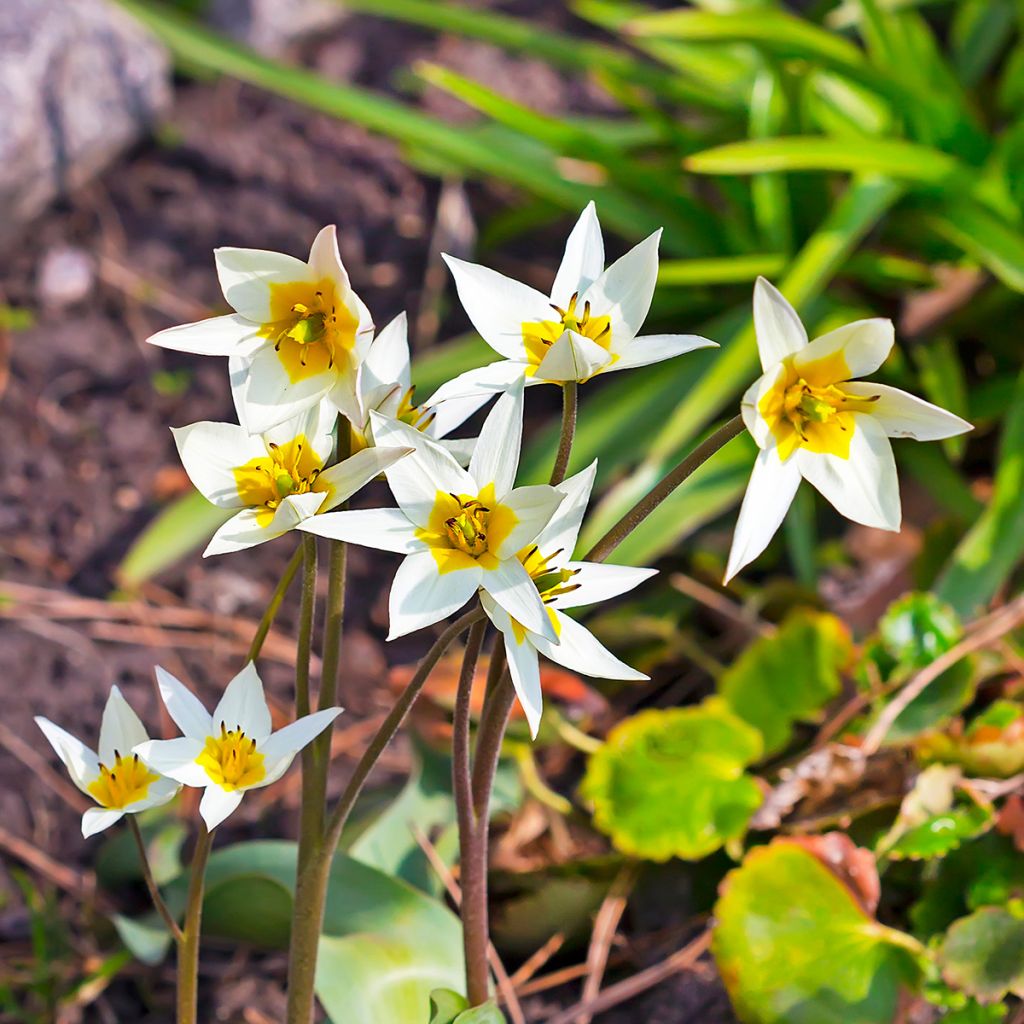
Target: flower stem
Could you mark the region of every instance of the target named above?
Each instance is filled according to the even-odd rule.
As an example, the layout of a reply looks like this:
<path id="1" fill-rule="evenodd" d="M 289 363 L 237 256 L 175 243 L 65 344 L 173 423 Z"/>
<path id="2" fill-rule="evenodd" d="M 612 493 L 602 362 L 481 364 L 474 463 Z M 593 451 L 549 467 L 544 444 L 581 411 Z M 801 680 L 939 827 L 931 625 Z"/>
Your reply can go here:
<path id="1" fill-rule="evenodd" d="M 484 612 L 478 607 L 460 618 L 441 634 L 422 660 L 415 673 L 370 742 L 325 826 L 320 838 L 310 844 L 308 860 L 299 864 L 289 959 L 287 1024 L 309 1024 L 313 1014 L 317 950 L 333 856 L 348 817 L 374 765 L 397 731 L 433 669 L 455 639 L 483 618 Z"/>
<path id="2" fill-rule="evenodd" d="M 310 680 L 313 626 L 315 614 L 317 571 L 317 558 L 316 537 L 307 534 L 302 537 L 303 572 L 296 664 L 296 713 L 298 717 L 309 714 L 311 709 L 310 690 Z"/>
<path id="3" fill-rule="evenodd" d="M 160 892 L 153 875 L 143 837 L 134 814 L 126 815 L 129 827 L 138 849 L 143 876 L 153 904 L 168 928 L 175 942 L 179 943 L 183 942 L 183 932 L 161 896 Z"/>
<path id="4" fill-rule="evenodd" d="M 254 662 L 261 652 L 265 640 L 275 620 L 286 593 L 295 577 L 302 562 L 304 553 L 303 545 L 300 543 L 288 564 L 280 580 L 262 617 L 247 654 L 246 662 Z"/>
<path id="5" fill-rule="evenodd" d="M 476 819 L 473 806 L 470 754 L 471 701 L 476 667 L 486 627 L 485 621 L 479 621 L 471 628 L 465 651 L 455 703 L 453 721 L 453 753 L 452 766 L 453 788 L 457 812 L 460 849 L 460 878 L 463 894 L 461 906 L 468 996 L 473 1005 L 486 1001 L 489 991 L 489 975 L 486 945 L 481 958 L 474 943 L 480 928 L 470 924 L 470 917 L 479 911 L 479 901 L 476 897 L 481 885 L 486 886 L 486 877 L 481 880 L 473 854 L 478 830 L 487 824 Z"/>
<path id="6" fill-rule="evenodd" d="M 561 483 L 565 478 L 569 464 L 576 426 L 578 399 L 578 385 L 576 381 L 567 381 L 562 384 L 563 398 L 563 406 L 560 439 L 550 480 L 552 486 Z"/>
<path id="7" fill-rule="evenodd" d="M 198 1000 L 198 967 L 204 885 L 206 869 L 213 841 L 213 832 L 209 832 L 201 823 L 191 866 L 191 875 L 181 941 L 178 945 L 177 1012 L 177 1024 L 196 1024 Z"/>
<path id="8" fill-rule="evenodd" d="M 736 415 L 692 451 L 679 463 L 646 495 L 631 508 L 591 549 L 583 558 L 587 561 L 603 561 L 620 544 L 679 486 L 708 459 L 745 428 L 741 415 Z"/>

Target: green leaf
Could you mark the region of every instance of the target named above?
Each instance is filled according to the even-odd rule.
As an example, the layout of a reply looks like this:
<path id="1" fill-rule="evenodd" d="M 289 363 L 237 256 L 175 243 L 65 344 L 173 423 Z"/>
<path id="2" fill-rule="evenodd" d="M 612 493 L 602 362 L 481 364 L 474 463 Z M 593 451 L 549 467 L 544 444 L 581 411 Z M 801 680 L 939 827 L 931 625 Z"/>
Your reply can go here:
<path id="1" fill-rule="evenodd" d="M 213 505 L 197 492 L 193 491 L 164 508 L 135 541 L 116 571 L 117 585 L 126 590 L 134 590 L 207 542 L 216 531 L 233 513 Z"/>
<path id="2" fill-rule="evenodd" d="M 430 993 L 430 1007 L 431 1015 L 428 1024 L 454 1024 L 460 1013 L 469 1008 L 468 1000 L 462 995 L 450 989 L 437 989 Z"/>
<path id="3" fill-rule="evenodd" d="M 766 253 L 684 260 L 662 260 L 659 265 L 658 276 L 658 287 L 687 287 L 700 285 L 733 283 L 752 284 L 758 276 L 773 277 L 782 271 L 786 264 L 786 256 L 780 253 Z"/>
<path id="4" fill-rule="evenodd" d="M 456 1020 L 455 1024 L 506 1024 L 506 1020 L 495 1002 L 490 1002 L 471 1009 L 461 1014 Z"/>
<path id="5" fill-rule="evenodd" d="M 819 858 L 794 840 L 776 840 L 769 845 L 752 849 L 740 867 L 725 877 L 714 913 L 713 953 L 739 1018 L 748 1024 L 889 1024 L 896 1019 L 902 989 L 914 983 L 918 970 L 908 949 L 915 947 L 910 937 L 881 925 L 866 912 L 853 893 Z"/>
<path id="6" fill-rule="evenodd" d="M 1017 292 L 1024 292 L 1024 237 L 1018 225 L 969 198 L 949 195 L 942 205 L 936 204 L 921 212 L 922 223 L 940 237 L 950 242 L 988 269 L 1008 287 Z"/>
<path id="7" fill-rule="evenodd" d="M 143 964 L 153 966 L 162 962 L 173 942 L 172 936 L 159 916 L 155 912 L 142 918 L 131 918 L 118 914 L 111 915 L 111 921 L 120 939 L 132 955 Z"/>
<path id="8" fill-rule="evenodd" d="M 963 631 L 959 617 L 952 607 L 931 593 L 912 593 L 894 602 L 888 608 L 879 622 L 880 639 L 888 654 L 901 666 L 912 669 L 923 668 L 953 647 L 961 638 Z"/>
<path id="9" fill-rule="evenodd" d="M 935 591 L 962 614 L 969 615 L 987 604 L 1009 578 L 1024 557 L 1024 372 L 1018 378 L 1011 406 L 1003 428 L 992 495 L 989 505 L 960 542 L 938 580 Z"/>
<path id="10" fill-rule="evenodd" d="M 431 991 L 461 985 L 462 949 L 459 923 L 447 908 L 410 886 L 341 854 L 332 863 L 317 973 L 317 995 L 335 1024 L 378 1024 L 382 1021 L 417 1021 L 427 1016 Z M 203 932 L 209 935 L 283 949 L 288 936 L 296 867 L 296 844 L 281 841 L 239 843 L 215 852 L 209 861 Z"/>
<path id="11" fill-rule="evenodd" d="M 954 923 L 950 928 L 939 950 L 939 959 L 946 981 L 983 1001 L 994 1001 L 1010 993 L 1024 997 L 1024 919 L 1019 904 L 1006 907 L 986 907 Z"/>
<path id="12" fill-rule="evenodd" d="M 790 615 L 774 634 L 761 637 L 748 646 L 718 680 L 719 693 L 736 715 L 760 731 L 764 740 L 764 754 L 770 755 L 784 748 L 790 741 L 795 723 L 815 721 L 826 704 L 841 691 L 840 671 L 850 661 L 852 646 L 848 630 L 838 618 L 830 614 L 800 610 Z"/>
<path id="13" fill-rule="evenodd" d="M 928 860 L 944 856 L 967 841 L 973 839 L 987 831 L 993 820 L 992 808 L 973 803 L 968 806 L 953 809 L 945 813 L 935 815 L 906 832 L 891 846 L 885 850 L 886 856 L 894 860 Z"/>
<path id="14" fill-rule="evenodd" d="M 971 721 L 963 735 L 948 731 L 923 737 L 914 750 L 924 763 L 933 762 L 959 765 L 970 775 L 1008 778 L 1024 770 L 1024 706 L 1007 700 L 997 700 Z"/>
<path id="15" fill-rule="evenodd" d="M 650 709 L 625 720 L 612 730 L 605 744 L 590 758 L 580 792 L 594 804 L 594 822 L 622 852 L 660 862 L 675 857 L 697 860 L 743 834 L 748 821 L 763 799 L 756 781 L 744 774 L 744 768 L 761 757 L 761 735 L 737 717 L 719 700 L 711 698 L 698 707 L 666 710 Z"/>

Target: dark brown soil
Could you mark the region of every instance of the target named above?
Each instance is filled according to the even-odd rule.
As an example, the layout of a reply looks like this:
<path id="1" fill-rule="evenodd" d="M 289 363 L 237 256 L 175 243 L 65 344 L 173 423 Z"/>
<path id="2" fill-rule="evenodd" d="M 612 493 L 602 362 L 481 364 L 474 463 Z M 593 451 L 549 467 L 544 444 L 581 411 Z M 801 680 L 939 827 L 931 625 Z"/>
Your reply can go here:
<path id="1" fill-rule="evenodd" d="M 115 569 L 133 540 L 169 499 L 188 490 L 167 427 L 206 418 L 232 418 L 225 363 L 152 349 L 141 341 L 156 329 L 221 309 L 210 250 L 221 244 L 252 246 L 302 254 L 322 224 L 339 223 L 342 252 L 356 286 L 383 324 L 402 309 L 419 310 L 439 188 L 404 165 L 392 145 L 347 125 L 231 83 L 181 85 L 175 110 L 159 141 L 146 142 L 27 231 L 19 248 L 6 254 L 0 281 L 0 303 L 31 311 L 35 325 L 12 333 L 0 352 L 0 468 L 7 498 L 0 506 L 0 570 L 6 582 L 89 598 L 107 598 L 115 588 Z M 118 632 L 92 619 L 39 617 L 0 618 L 0 725 L 0 829 L 19 848 L 39 889 L 57 891 L 76 966 L 100 949 L 89 935 L 88 870 L 97 844 L 80 840 L 77 815 L 39 774 L 36 761 L 52 762 L 30 718 L 40 713 L 87 737 L 94 731 L 108 687 L 116 682 L 147 721 L 159 722 L 151 671 L 160 662 L 211 697 L 239 666 L 238 648 L 199 628 L 187 642 L 127 625 Z M 306 56 L 327 74 L 389 89 L 395 69 L 427 54 L 472 73 L 484 70 L 491 83 L 544 110 L 600 109 L 606 101 L 540 66 L 512 60 L 487 47 L 434 38 L 358 17 Z M 245 556 L 202 562 L 196 554 L 163 574 L 143 595 L 151 607 L 199 609 L 213 616 L 258 617 L 292 547 L 285 539 Z M 344 702 L 354 723 L 386 704 L 385 667 L 397 655 L 383 645 L 385 574 L 358 548 L 352 555 Z M 256 1023 L 280 1019 L 283 958 L 213 953 L 204 982 L 206 1020 Z M 682 975 L 600 1021 L 609 1024 L 731 1020 L 718 984 Z M 62 1021 L 169 1021 L 172 971 L 132 966 L 84 1011 L 59 1017 Z M 0 871 L 0 991 L 10 966 L 30 958 L 30 920 L 7 859 Z M 294 801 L 283 800 L 232 820 L 234 834 L 294 834 Z M 69 302 L 59 295 L 69 281 L 51 272 L 62 259 L 92 275 L 81 297 Z M 263 669 L 269 692 L 286 706 L 290 683 L 285 663 L 269 661 Z M 579 997 L 575 988 L 530 1006 L 537 1021 Z M 447 116 L 465 116 L 451 103 L 429 95 L 424 102 Z M 396 652 L 399 660 L 414 658 L 422 638 Z M 288 635 L 294 614 L 288 602 L 279 622 Z M 493 206 L 494 198 L 473 192 L 477 209 Z M 0 1020 L 47 1020 L 45 1011 L 34 1017 L 5 1017 L 0 1003 Z M 49 864 L 71 869 L 70 881 Z"/>

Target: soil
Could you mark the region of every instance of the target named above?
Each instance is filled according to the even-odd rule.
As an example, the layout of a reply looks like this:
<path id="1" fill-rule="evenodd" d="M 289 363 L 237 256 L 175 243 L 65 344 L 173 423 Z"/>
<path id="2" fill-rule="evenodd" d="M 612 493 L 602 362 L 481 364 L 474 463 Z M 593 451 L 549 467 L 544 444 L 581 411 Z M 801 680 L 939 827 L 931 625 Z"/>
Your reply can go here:
<path id="1" fill-rule="evenodd" d="M 96 844 L 81 841 L 77 815 L 53 787 L 52 761 L 30 718 L 41 713 L 86 738 L 92 734 L 110 684 L 117 683 L 146 720 L 159 722 L 152 667 L 162 663 L 210 699 L 238 667 L 241 647 L 211 625 L 228 617 L 257 620 L 292 548 L 282 540 L 242 558 L 205 561 L 190 555 L 127 603 L 139 615 L 124 622 L 97 617 L 95 601 L 115 594 L 117 566 L 134 539 L 168 501 L 188 490 L 167 426 L 232 416 L 224 362 L 157 350 L 142 343 L 152 331 L 222 310 L 210 251 L 217 245 L 251 246 L 302 254 L 322 224 L 339 223 L 341 251 L 359 291 L 384 324 L 401 309 L 420 310 L 439 195 L 438 184 L 409 170 L 392 145 L 346 124 L 227 81 L 213 84 L 179 83 L 175 111 L 162 130 L 38 222 L 5 258 L 0 284 L 0 305 L 31 312 L 33 325 L 0 335 L 0 468 L 8 499 L 0 505 L 0 571 L 6 584 L 39 611 L 0 618 L 0 779 L 0 832 L 6 857 L 0 871 L 0 990 L 25 980 L 24 963 L 32 959 L 31 916 L 18 890 L 16 862 L 27 865 L 40 892 L 56 892 L 66 958 L 35 967 L 71 977 L 111 943 L 93 938 L 97 918 L 89 886 Z M 473 74 L 484 70 L 491 84 L 543 110 L 605 110 L 608 100 L 534 62 L 513 60 L 489 47 L 427 35 L 357 16 L 301 56 L 328 75 L 391 90 L 395 69 L 425 56 Z M 424 640 L 385 651 L 385 592 L 378 560 L 355 548 L 351 556 L 345 723 L 357 723 L 387 705 L 386 665 L 414 658 Z M 205 963 L 203 1020 L 255 1023 L 282 1018 L 282 956 L 214 951 Z M 131 965 L 83 1009 L 62 1009 L 60 1022 L 168 1021 L 173 971 Z M 721 987 L 707 973 L 675 977 L 624 1008 L 598 1017 L 609 1024 L 732 1020 Z M 259 804 L 232 819 L 230 835 L 294 835 L 295 802 L 294 789 L 273 804 Z M 286 708 L 291 688 L 285 655 L 262 666 L 269 694 Z M 575 985 L 528 1003 L 531 1019 L 539 1021 L 579 997 Z M 201 612 L 195 628 L 168 632 L 161 617 L 183 608 Z M 466 117 L 457 104 L 428 93 L 422 102 L 447 117 Z M 474 188 L 469 207 L 478 213 L 494 206 L 496 197 Z M 279 621 L 282 636 L 292 635 L 293 602 L 286 602 Z M 78 601 L 77 614 L 47 614 L 57 599 Z M 6 1017 L 0 1002 L 0 1020 L 48 1020 L 47 1012 Z M 466 326 L 453 312 L 440 335 Z M 398 774 L 405 764 L 400 748 L 387 765 Z M 350 764 L 341 757 L 335 767 L 339 785 Z M 534 14 L 561 17 L 539 3 Z"/>

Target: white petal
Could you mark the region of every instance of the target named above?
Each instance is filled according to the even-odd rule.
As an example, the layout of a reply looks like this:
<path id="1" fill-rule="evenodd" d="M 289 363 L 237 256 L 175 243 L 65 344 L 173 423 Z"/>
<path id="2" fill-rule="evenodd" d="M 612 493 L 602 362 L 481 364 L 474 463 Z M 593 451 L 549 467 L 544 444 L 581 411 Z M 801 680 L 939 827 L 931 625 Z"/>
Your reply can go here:
<path id="1" fill-rule="evenodd" d="M 866 526 L 893 531 L 899 530 L 901 519 L 899 484 L 891 446 L 881 425 L 870 415 L 854 414 L 855 425 L 848 459 L 813 453 L 801 448 L 795 455 L 802 475 L 845 517 Z"/>
<path id="2" fill-rule="evenodd" d="M 317 483 L 328 485 L 327 496 L 317 513 L 324 513 L 340 504 L 401 459 L 413 453 L 414 449 L 410 447 L 371 447 L 363 450 L 322 472 Z"/>
<path id="3" fill-rule="evenodd" d="M 80 790 L 87 793 L 87 786 L 99 776 L 99 762 L 95 753 L 75 737 L 54 723 L 38 715 L 34 720 L 45 736 L 67 769 L 72 780 Z"/>
<path id="4" fill-rule="evenodd" d="M 408 555 L 395 575 L 389 599 L 390 630 L 388 640 L 394 639 L 444 619 L 462 607 L 475 593 L 480 583 L 482 571 L 477 565 L 440 574 L 433 553 L 427 551 Z"/>
<path id="5" fill-rule="evenodd" d="M 889 437 L 910 438 L 920 441 L 934 441 L 958 435 L 974 429 L 972 424 L 950 412 L 901 390 L 884 385 L 867 382 L 852 382 L 843 386 L 844 391 L 864 397 L 878 397 L 867 413 L 879 423 Z"/>
<path id="6" fill-rule="evenodd" d="M 229 363 L 229 372 L 234 402 L 241 423 L 249 433 L 264 433 L 283 422 L 297 416 L 317 404 L 330 393 L 338 378 L 338 372 L 330 370 L 293 382 L 271 343 L 267 344 L 249 358 L 232 357 Z"/>
<path id="7" fill-rule="evenodd" d="M 372 341 L 366 358 L 362 365 L 361 392 L 364 396 L 372 389 L 398 384 L 403 392 L 410 387 L 410 352 L 407 337 L 407 317 L 404 311 L 390 322 Z"/>
<path id="8" fill-rule="evenodd" d="M 496 351 L 510 359 L 524 359 L 525 349 L 522 334 L 522 323 L 550 320 L 553 313 L 548 297 L 534 289 L 483 266 L 473 264 L 442 254 L 454 278 L 459 298 L 470 320 L 483 339 Z"/>
<path id="9" fill-rule="evenodd" d="M 226 791 L 218 785 L 212 783 L 205 790 L 200 803 L 200 813 L 208 831 L 212 831 L 234 812 L 240 804 L 243 796 L 243 790 Z"/>
<path id="10" fill-rule="evenodd" d="M 807 346 L 808 338 L 806 330 L 796 311 L 780 292 L 763 277 L 758 277 L 755 285 L 753 303 L 753 314 L 757 345 L 762 367 L 766 371 Z"/>
<path id="11" fill-rule="evenodd" d="M 533 638 L 537 649 L 548 658 L 569 669 L 591 677 L 605 679 L 644 680 L 650 678 L 621 661 L 605 648 L 585 627 L 561 612 L 554 611 L 558 624 L 559 643 L 553 644 L 540 637 Z"/>
<path id="12" fill-rule="evenodd" d="M 455 460 L 460 466 L 468 466 L 477 443 L 477 438 L 458 438 L 454 439 L 441 437 L 438 442 Z"/>
<path id="13" fill-rule="evenodd" d="M 542 554 L 550 558 L 556 551 L 561 552 L 552 565 L 562 565 L 571 558 L 576 546 L 583 518 L 587 509 L 597 470 L 596 458 L 588 467 L 555 486 L 555 490 L 563 495 L 563 499 L 547 524 L 535 540 Z"/>
<path id="14" fill-rule="evenodd" d="M 223 509 L 237 509 L 244 506 L 239 494 L 235 470 L 253 459 L 267 457 L 267 448 L 261 437 L 251 435 L 242 427 L 234 424 L 202 421 L 179 428 L 171 428 L 183 467 L 194 485 L 207 500 Z"/>
<path id="15" fill-rule="evenodd" d="M 528 365 L 524 360 L 500 360 L 463 373 L 442 385 L 433 395 L 426 404 L 432 408 L 453 399 L 479 398 L 481 405 L 491 398 L 506 391 L 510 386 L 525 375 Z"/>
<path id="16" fill-rule="evenodd" d="M 218 276 L 225 299 L 242 316 L 261 325 L 271 320 L 270 285 L 315 280 L 315 275 L 305 262 L 288 255 L 263 250 L 223 247 L 214 251 Z"/>
<path id="17" fill-rule="evenodd" d="M 298 719 L 271 735 L 259 748 L 265 759 L 267 777 L 253 788 L 260 788 L 269 784 L 281 776 L 287 769 L 295 755 L 299 751 L 329 727 L 343 711 L 338 707 L 315 712 Z"/>
<path id="18" fill-rule="evenodd" d="M 343 416 L 347 418 L 354 424 L 363 424 L 364 411 L 359 395 L 361 368 L 354 361 L 335 366 L 336 377 L 335 382 L 327 394 L 327 401 Z"/>
<path id="19" fill-rule="evenodd" d="M 309 443 L 322 463 L 330 459 L 334 449 L 334 430 L 337 419 L 337 411 L 330 402 L 324 400 L 307 409 L 298 415 L 275 426 L 262 435 L 264 441 L 279 445 L 286 444 L 301 436 Z"/>
<path id="20" fill-rule="evenodd" d="M 413 453 L 393 464 L 386 472 L 388 483 L 400 507 L 417 526 L 426 527 L 438 493 L 476 494 L 476 486 L 471 476 L 440 445 L 403 423 L 374 414 L 370 415 L 375 444 L 382 447 L 411 447 L 415 449 Z"/>
<path id="21" fill-rule="evenodd" d="M 239 728 L 250 738 L 255 738 L 260 744 L 272 731 L 271 714 L 264 695 L 263 685 L 253 662 L 248 662 L 228 685 L 212 716 L 214 727 L 219 729 L 221 722 L 230 730 Z"/>
<path id="22" fill-rule="evenodd" d="M 149 736 L 139 717 L 126 701 L 117 686 L 112 686 L 102 716 L 98 748 L 99 761 L 111 767 L 115 760 L 115 750 L 124 757 L 138 744 L 148 740 Z"/>
<path id="23" fill-rule="evenodd" d="M 171 718 L 186 737 L 203 740 L 212 732 L 212 718 L 198 698 L 175 677 L 161 667 L 156 666 L 155 673 L 161 698 Z"/>
<path id="24" fill-rule="evenodd" d="M 879 318 L 861 320 L 845 325 L 817 338 L 798 354 L 794 361 L 795 366 L 805 366 L 842 350 L 848 372 L 840 380 L 866 376 L 876 371 L 885 361 L 894 344 L 894 327 L 891 320 Z"/>
<path id="25" fill-rule="evenodd" d="M 108 809 L 96 807 L 85 811 L 82 818 L 82 834 L 84 838 L 88 838 L 114 825 L 124 817 L 125 811 L 120 809 Z"/>
<path id="26" fill-rule="evenodd" d="M 595 316 L 607 315 L 611 317 L 612 344 L 618 346 L 637 335 L 649 311 L 658 273 L 658 249 L 661 233 L 659 229 L 628 252 L 608 268 L 580 297 L 576 308 L 582 308 L 588 300 Z"/>
<path id="27" fill-rule="evenodd" d="M 204 552 L 204 557 L 244 550 L 278 537 L 296 528 L 307 519 L 315 515 L 327 496 L 325 491 L 291 495 L 284 499 L 275 511 L 274 516 L 266 526 L 260 526 L 257 510 L 248 508 L 240 511 L 217 530 Z"/>
<path id="28" fill-rule="evenodd" d="M 527 629 L 557 643 L 557 638 L 548 613 L 528 572 L 516 558 L 509 558 L 499 563 L 497 567 L 483 572 L 480 585 L 508 614 Z"/>
<path id="29" fill-rule="evenodd" d="M 604 250 L 603 239 L 594 201 L 590 201 L 583 211 L 567 240 L 565 250 L 551 290 L 551 301 L 562 308 L 567 307 L 573 294 L 582 294 L 604 271 Z"/>
<path id="30" fill-rule="evenodd" d="M 328 225 L 320 230 L 312 244 L 309 256 L 309 265 L 315 278 L 328 277 L 334 281 L 337 287 L 338 296 L 358 323 L 357 342 L 360 334 L 365 334 L 373 329 L 372 319 L 365 305 L 352 288 L 349 276 L 342 262 L 338 246 L 336 225 Z"/>
<path id="31" fill-rule="evenodd" d="M 428 435 L 435 438 L 444 438 L 462 424 L 497 393 L 481 392 L 475 395 L 447 400 L 426 406 L 434 413 L 434 418 L 428 430 Z M 469 443 L 467 439 L 462 443 Z"/>
<path id="32" fill-rule="evenodd" d="M 560 383 L 568 381 L 586 382 L 610 363 L 612 356 L 609 351 L 591 340 L 572 331 L 567 330 L 548 349 L 536 370 L 536 378 L 548 382 Z"/>
<path id="33" fill-rule="evenodd" d="M 180 737 L 172 740 L 151 740 L 138 745 L 133 751 L 153 771 L 184 785 L 200 789 L 210 784 L 211 780 L 205 769 L 195 762 L 204 749 L 204 741 L 191 737 Z"/>
<path id="34" fill-rule="evenodd" d="M 248 353 L 254 338 L 259 344 L 258 333 L 261 325 L 237 314 L 230 314 L 165 329 L 147 338 L 147 342 L 156 346 L 172 350 L 212 356 L 227 356 Z"/>
<path id="35" fill-rule="evenodd" d="M 147 796 L 143 799 L 135 801 L 125 806 L 125 813 L 134 814 L 168 803 L 179 791 L 182 785 L 177 781 L 164 776 L 149 784 Z"/>
<path id="36" fill-rule="evenodd" d="M 518 468 L 523 425 L 523 404 L 524 384 L 518 381 L 495 404 L 484 423 L 469 465 L 469 474 L 475 482 L 478 492 L 490 484 L 494 485 L 496 497 L 500 500 L 512 489 Z"/>
<path id="37" fill-rule="evenodd" d="M 741 399 L 740 410 L 746 428 L 761 449 L 774 448 L 775 442 L 770 427 L 760 412 L 760 404 L 765 394 L 774 388 L 780 376 L 786 375 L 786 369 L 782 363 L 777 363 L 771 367 L 749 387 Z"/>
<path id="38" fill-rule="evenodd" d="M 632 590 L 641 583 L 657 574 L 658 570 L 653 569 L 585 562 L 570 562 L 564 567 L 578 572 L 570 582 L 579 588 L 553 599 L 549 604 L 558 608 L 569 608 L 589 605 L 606 601 Z"/>
<path id="39" fill-rule="evenodd" d="M 800 481 L 800 470 L 796 457 L 792 457 L 785 463 L 780 462 L 777 450 L 773 447 L 758 453 L 738 517 L 724 582 L 731 580 L 738 571 L 761 554 L 779 528 L 794 497 Z"/>
<path id="40" fill-rule="evenodd" d="M 425 543 L 417 538 L 415 526 L 400 509 L 368 509 L 325 513 L 306 520 L 298 527 L 304 532 L 386 551 L 409 554 L 426 550 Z"/>
<path id="41" fill-rule="evenodd" d="M 633 338 L 618 355 L 618 359 L 603 368 L 603 372 L 611 372 L 654 364 L 701 348 L 719 347 L 717 343 L 701 336 L 693 335 L 652 335 Z"/>
<path id="42" fill-rule="evenodd" d="M 517 520 L 509 534 L 495 548 L 493 552 L 498 559 L 513 559 L 520 550 L 534 542 L 550 521 L 564 499 L 563 493 L 548 485 L 534 485 L 513 489 L 500 502 L 512 511 Z"/>
<path id="43" fill-rule="evenodd" d="M 531 634 L 520 633 L 522 640 L 518 640 L 509 615 L 486 596 L 482 594 L 482 603 L 493 623 L 501 631 L 511 679 L 521 706 L 527 719 L 532 738 L 536 738 L 542 713 L 543 701 L 537 650 L 530 641 Z"/>

